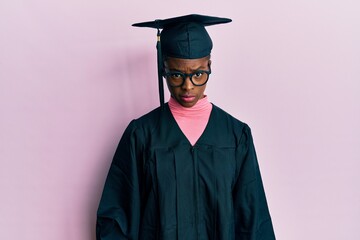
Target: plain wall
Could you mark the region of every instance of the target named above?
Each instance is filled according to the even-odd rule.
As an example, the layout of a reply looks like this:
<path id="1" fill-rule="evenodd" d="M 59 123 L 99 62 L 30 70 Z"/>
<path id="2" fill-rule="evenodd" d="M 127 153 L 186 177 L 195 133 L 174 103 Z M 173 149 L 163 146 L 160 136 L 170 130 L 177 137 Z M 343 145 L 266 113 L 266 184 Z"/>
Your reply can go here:
<path id="1" fill-rule="evenodd" d="M 95 240 L 96 212 L 106 175 L 116 147 L 125 128 L 131 119 L 136 118 L 158 106 L 155 41 L 156 30 L 130 27 L 132 23 L 195 13 L 233 18 L 233 23 L 207 28 L 214 42 L 212 74 L 206 91 L 211 101 L 241 120 L 249 124 L 252 129 L 274 227 L 278 240 L 302 240 L 306 239 L 347 240 L 360 239 L 360 161 L 360 2 L 355 0 L 249 1 L 124 1 L 66 0 L 62 1 L 28 0 L 0 1 L 0 239 L 45 240 Z"/>

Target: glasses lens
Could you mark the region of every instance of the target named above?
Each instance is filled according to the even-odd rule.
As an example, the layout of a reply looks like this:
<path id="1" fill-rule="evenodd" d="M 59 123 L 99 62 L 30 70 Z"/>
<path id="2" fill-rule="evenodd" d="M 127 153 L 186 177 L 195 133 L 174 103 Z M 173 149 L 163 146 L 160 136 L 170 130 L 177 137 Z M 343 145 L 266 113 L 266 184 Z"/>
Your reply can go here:
<path id="1" fill-rule="evenodd" d="M 202 72 L 197 72 L 193 74 L 191 79 L 193 84 L 196 85 L 200 86 L 204 84 L 205 84 L 208 79 L 208 73 L 204 72 L 200 71 Z"/>
<path id="2" fill-rule="evenodd" d="M 175 73 L 171 73 L 167 74 L 167 78 L 171 86 L 181 86 L 183 83 L 183 79 L 186 77 L 181 73 L 173 72 Z"/>

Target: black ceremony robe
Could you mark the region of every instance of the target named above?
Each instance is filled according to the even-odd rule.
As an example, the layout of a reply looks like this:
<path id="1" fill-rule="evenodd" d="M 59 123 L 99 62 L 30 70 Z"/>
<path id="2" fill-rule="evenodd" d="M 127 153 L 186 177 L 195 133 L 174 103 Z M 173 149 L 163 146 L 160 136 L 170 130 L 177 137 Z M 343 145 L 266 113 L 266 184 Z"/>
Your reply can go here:
<path id="1" fill-rule="evenodd" d="M 120 240 L 124 239 L 159 240 L 234 240 L 271 240 L 275 239 L 271 220 L 266 200 L 250 129 L 246 124 L 241 122 L 214 105 L 212 109 L 208 123 L 202 135 L 193 147 L 180 129 L 172 115 L 166 103 L 164 109 L 160 107 L 130 123 L 122 136 L 109 171 L 98 210 L 97 227 L 97 240 Z"/>

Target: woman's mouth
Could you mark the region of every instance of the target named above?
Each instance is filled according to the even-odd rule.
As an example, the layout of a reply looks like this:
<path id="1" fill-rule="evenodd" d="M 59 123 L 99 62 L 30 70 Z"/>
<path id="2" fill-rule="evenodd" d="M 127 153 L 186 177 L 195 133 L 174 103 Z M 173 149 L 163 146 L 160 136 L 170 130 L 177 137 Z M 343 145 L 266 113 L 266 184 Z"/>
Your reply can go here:
<path id="1" fill-rule="evenodd" d="M 185 102 L 190 102 L 194 101 L 195 97 L 196 96 L 188 95 L 183 95 L 179 97 L 181 98 L 181 100 Z"/>

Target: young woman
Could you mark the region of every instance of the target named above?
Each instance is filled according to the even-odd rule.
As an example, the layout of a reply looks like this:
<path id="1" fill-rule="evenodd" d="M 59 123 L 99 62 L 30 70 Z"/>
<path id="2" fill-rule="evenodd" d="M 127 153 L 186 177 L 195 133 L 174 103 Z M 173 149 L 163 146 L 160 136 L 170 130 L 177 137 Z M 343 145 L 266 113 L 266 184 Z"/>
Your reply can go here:
<path id="1" fill-rule="evenodd" d="M 238 120 L 208 101 L 204 92 L 211 73 L 211 56 L 212 42 L 204 26 L 229 22 L 231 19 L 194 15 L 186 16 L 137 24 L 134 25 L 163 29 L 158 46 L 160 83 L 165 78 L 171 95 L 169 102 L 164 104 L 160 86 L 161 106 L 147 114 L 131 122 L 122 136 L 109 171 L 98 211 L 97 228 L 97 240 L 140 239 L 152 240 L 199 239 L 209 239 L 230 240 L 234 239 L 253 240 L 271 240 L 275 239 L 250 129 L 246 124 Z"/>

